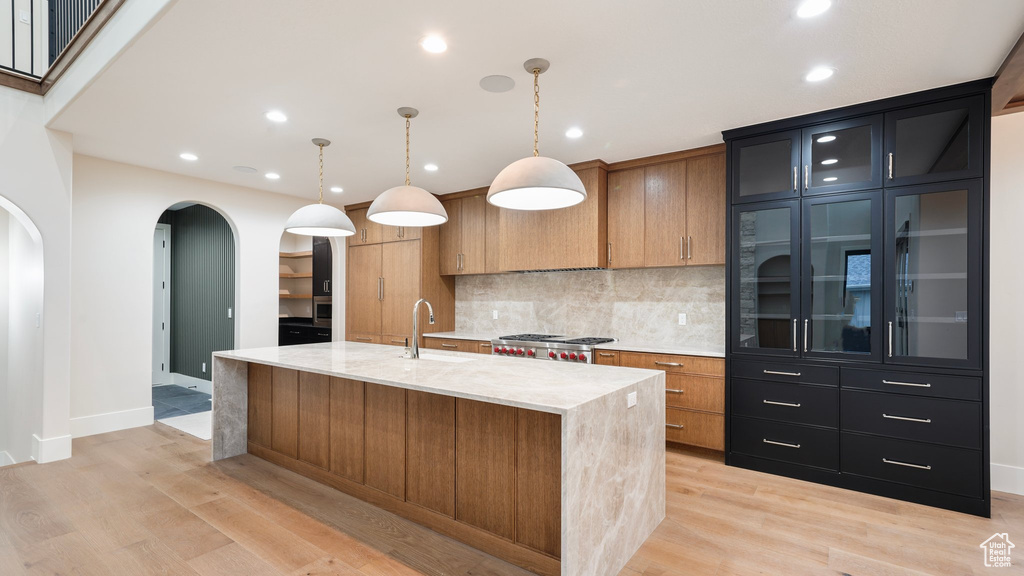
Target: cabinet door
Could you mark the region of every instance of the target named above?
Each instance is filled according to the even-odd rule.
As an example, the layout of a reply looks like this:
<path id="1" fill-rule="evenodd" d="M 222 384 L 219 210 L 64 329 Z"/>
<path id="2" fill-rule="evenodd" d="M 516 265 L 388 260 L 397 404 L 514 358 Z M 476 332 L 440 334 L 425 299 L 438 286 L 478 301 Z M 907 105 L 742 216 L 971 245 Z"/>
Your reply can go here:
<path id="1" fill-rule="evenodd" d="M 501 209 L 496 206 L 487 203 L 485 207 L 485 229 L 487 233 L 485 236 L 485 273 L 491 274 L 500 272 L 499 231 L 500 227 Z"/>
<path id="2" fill-rule="evenodd" d="M 982 238 L 982 181 L 973 180 L 886 190 L 885 236 L 886 362 L 902 364 L 981 368 L 981 263 L 983 259 Z"/>
<path id="3" fill-rule="evenodd" d="M 406 500 L 450 517 L 455 516 L 455 401 L 453 397 L 410 390 L 407 393 L 407 430 L 406 445 L 407 453 Z"/>
<path id="4" fill-rule="evenodd" d="M 298 442 L 298 459 L 326 470 L 329 466 L 330 449 L 330 377 L 303 371 L 299 373 L 298 384 L 298 405 L 299 419 Z"/>
<path id="5" fill-rule="evenodd" d="M 645 168 L 637 168 L 608 174 L 608 251 L 610 268 L 639 268 L 644 266 Z"/>
<path id="6" fill-rule="evenodd" d="M 330 472 L 362 484 L 364 477 L 364 383 L 332 376 L 330 380 Z"/>
<path id="7" fill-rule="evenodd" d="M 461 205 L 461 269 L 460 274 L 480 274 L 486 271 L 485 261 L 486 253 L 486 196 L 474 196 L 461 199 Z"/>
<path id="8" fill-rule="evenodd" d="M 882 207 L 881 190 L 871 192 L 805 199 L 803 210 L 802 279 L 803 313 L 800 327 L 802 350 L 804 357 L 841 358 L 880 361 L 881 344 L 882 266 Z"/>
<path id="9" fill-rule="evenodd" d="M 332 274 L 332 250 L 329 239 L 324 237 L 314 237 L 312 243 L 313 251 L 313 279 L 312 284 L 313 292 L 313 296 L 330 296 L 332 292 L 331 290 Z"/>
<path id="10" fill-rule="evenodd" d="M 381 241 L 385 243 L 390 242 L 402 241 L 402 227 L 397 226 L 381 225 Z"/>
<path id="11" fill-rule="evenodd" d="M 298 397 L 298 371 L 275 367 L 272 370 L 272 411 L 271 448 L 275 451 L 294 459 L 298 457 L 298 418 L 299 414 Z"/>
<path id="12" fill-rule="evenodd" d="M 364 421 L 365 425 L 364 482 L 368 486 L 389 494 L 401 500 L 405 500 L 406 478 L 406 389 L 370 383 L 364 383 Z"/>
<path id="13" fill-rule="evenodd" d="M 462 199 L 456 199 L 442 203 L 448 215 L 448 221 L 439 226 L 439 267 L 441 275 L 455 275 L 460 273 L 460 269 L 462 237 Z"/>
<path id="14" fill-rule="evenodd" d="M 726 181 L 725 154 L 718 154 L 689 160 L 687 164 L 686 208 L 686 264 L 691 265 L 725 264 L 726 242 Z"/>
<path id="15" fill-rule="evenodd" d="M 731 292 L 732 352 L 788 356 L 798 356 L 797 327 L 800 301 L 799 266 L 799 202 L 795 200 L 734 207 L 732 227 L 733 241 L 732 249 Z"/>
<path id="16" fill-rule="evenodd" d="M 372 245 L 350 247 L 348 251 L 347 296 L 346 316 L 348 334 L 381 334 L 381 312 L 382 308 L 381 293 L 382 275 L 381 271 L 382 253 L 382 245 Z"/>
<path id="17" fill-rule="evenodd" d="M 972 97 L 890 112 L 885 115 L 885 165 L 887 186 L 905 185 L 977 177 L 983 176 L 984 96 Z"/>
<path id="18" fill-rule="evenodd" d="M 818 194 L 858 190 L 876 189 L 882 187 L 882 115 L 877 115 L 803 129 L 802 151 L 803 161 L 802 185 L 804 194 Z"/>
<path id="19" fill-rule="evenodd" d="M 420 296 L 420 241 L 411 241 L 386 244 L 382 245 L 382 275 L 383 279 L 382 294 L 382 333 L 393 335 L 412 333 L 412 308 Z M 426 325 L 422 320 L 420 325 Z"/>
<path id="20" fill-rule="evenodd" d="M 680 161 L 648 167 L 645 171 L 644 246 L 644 266 L 649 267 L 677 266 L 685 265 L 686 213 L 686 195 L 687 165 L 685 161 Z"/>
<path id="21" fill-rule="evenodd" d="M 736 140 L 731 143 L 731 159 L 733 166 L 731 189 L 734 203 L 790 198 L 799 196 L 799 167 L 801 160 L 801 130 L 791 131 Z"/>
<path id="22" fill-rule="evenodd" d="M 383 228 L 381 225 L 371 221 L 367 217 L 367 209 L 359 209 L 346 212 L 352 221 L 356 230 L 356 234 L 349 237 L 349 245 L 366 244 L 377 244 L 382 242 L 383 234 Z"/>

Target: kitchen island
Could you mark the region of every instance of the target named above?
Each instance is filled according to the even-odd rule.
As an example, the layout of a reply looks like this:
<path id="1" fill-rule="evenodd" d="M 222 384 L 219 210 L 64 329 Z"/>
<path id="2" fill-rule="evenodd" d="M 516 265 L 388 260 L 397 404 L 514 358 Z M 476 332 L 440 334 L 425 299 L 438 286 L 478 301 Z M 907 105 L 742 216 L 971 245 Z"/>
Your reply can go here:
<path id="1" fill-rule="evenodd" d="M 230 458 L 247 452 L 335 488 L 539 574 L 591 575 L 617 574 L 665 516 L 665 374 L 658 371 L 516 359 L 424 349 L 417 360 L 402 358 L 402 348 L 347 342 L 215 353 L 213 373 L 213 460 Z"/>

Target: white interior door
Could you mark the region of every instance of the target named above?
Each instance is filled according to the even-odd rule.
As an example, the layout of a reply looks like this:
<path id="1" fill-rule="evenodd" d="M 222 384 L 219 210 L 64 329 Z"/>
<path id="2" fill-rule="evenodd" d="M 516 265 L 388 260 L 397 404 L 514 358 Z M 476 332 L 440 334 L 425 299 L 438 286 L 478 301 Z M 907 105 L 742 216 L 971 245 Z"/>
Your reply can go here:
<path id="1" fill-rule="evenodd" d="M 170 256 L 171 244 L 170 225 L 157 223 L 154 235 L 153 288 L 153 385 L 170 384 L 170 283 L 171 269 Z"/>

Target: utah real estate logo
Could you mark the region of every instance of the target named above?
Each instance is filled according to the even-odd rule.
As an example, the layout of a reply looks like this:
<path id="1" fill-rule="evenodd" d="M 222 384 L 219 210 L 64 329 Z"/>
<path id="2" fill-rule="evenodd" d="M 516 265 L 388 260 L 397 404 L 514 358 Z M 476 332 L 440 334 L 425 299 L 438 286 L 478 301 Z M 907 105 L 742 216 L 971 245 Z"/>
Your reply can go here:
<path id="1" fill-rule="evenodd" d="M 985 567 L 1011 567 L 1011 551 L 1015 546 L 1009 539 L 1007 533 L 997 533 L 979 545 L 983 550 Z"/>

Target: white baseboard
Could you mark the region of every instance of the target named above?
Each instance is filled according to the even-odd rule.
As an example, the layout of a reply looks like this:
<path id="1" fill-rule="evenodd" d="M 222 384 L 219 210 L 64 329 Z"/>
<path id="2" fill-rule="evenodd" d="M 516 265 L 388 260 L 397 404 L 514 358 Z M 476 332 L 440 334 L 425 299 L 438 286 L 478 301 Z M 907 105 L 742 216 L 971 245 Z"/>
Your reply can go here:
<path id="1" fill-rule="evenodd" d="M 10 465 L 16 463 L 7 451 L 0 451 L 0 467 Z"/>
<path id="2" fill-rule="evenodd" d="M 70 458 L 72 454 L 72 435 L 67 435 L 44 439 L 40 438 L 38 435 L 33 434 L 32 458 L 40 464 L 57 461 Z"/>
<path id="3" fill-rule="evenodd" d="M 995 491 L 1006 492 L 1020 495 L 1024 495 L 1024 467 L 1020 467 L 993 463 L 991 466 L 991 489 Z"/>
<path id="4" fill-rule="evenodd" d="M 177 373 L 170 373 L 170 383 L 187 388 L 193 388 L 197 391 L 212 394 L 212 382 L 210 381 L 181 374 Z"/>
<path id="5" fill-rule="evenodd" d="M 139 408 L 116 412 L 73 418 L 70 422 L 72 438 L 76 438 L 131 428 L 152 425 L 154 421 L 152 405 Z"/>

